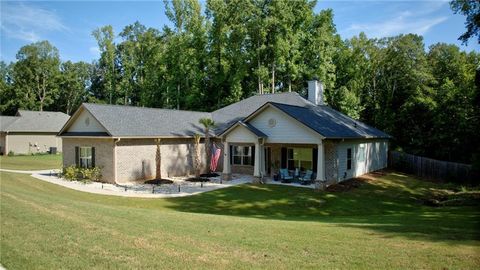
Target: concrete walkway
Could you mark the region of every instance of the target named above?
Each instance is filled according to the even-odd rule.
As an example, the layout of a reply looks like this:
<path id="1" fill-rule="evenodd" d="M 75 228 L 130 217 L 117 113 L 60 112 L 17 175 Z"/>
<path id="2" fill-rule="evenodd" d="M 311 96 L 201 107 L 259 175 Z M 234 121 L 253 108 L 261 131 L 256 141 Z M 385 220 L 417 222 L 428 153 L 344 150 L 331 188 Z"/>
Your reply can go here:
<path id="1" fill-rule="evenodd" d="M 185 181 L 181 178 L 172 179 L 173 184 L 156 185 L 135 183 L 119 185 L 96 182 L 92 182 L 70 181 L 57 177 L 58 170 L 40 170 L 30 171 L 16 170 L 0 169 L 0 171 L 25 174 L 29 174 L 33 177 L 40 180 L 65 187 L 79 191 L 97 194 L 126 197 L 149 198 L 168 198 L 189 196 L 205 192 L 252 182 L 252 176 L 236 175 L 233 180 L 225 182 L 221 182 L 219 177 L 210 179 L 211 181 L 202 183 Z"/>
<path id="2" fill-rule="evenodd" d="M 59 172 L 61 170 L 57 169 L 39 170 L 16 170 L 4 169 L 0 169 L 0 171 L 7 172 L 17 173 L 26 174 L 54 174 Z"/>

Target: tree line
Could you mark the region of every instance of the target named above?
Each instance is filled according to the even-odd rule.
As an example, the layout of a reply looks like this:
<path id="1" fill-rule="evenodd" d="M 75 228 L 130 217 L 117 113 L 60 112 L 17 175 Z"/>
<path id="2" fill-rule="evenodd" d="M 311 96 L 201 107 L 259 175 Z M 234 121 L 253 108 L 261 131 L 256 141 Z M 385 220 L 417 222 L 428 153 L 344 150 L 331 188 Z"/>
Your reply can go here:
<path id="1" fill-rule="evenodd" d="M 165 1 L 165 12 L 172 25 L 161 29 L 149 28 L 138 22 L 125 26 L 119 34 L 109 25 L 96 29 L 92 33 L 98 44 L 101 56 L 92 63 L 61 61 L 58 50 L 46 40 L 21 47 L 14 63 L 0 62 L 0 111 L 4 114 L 14 114 L 17 109 L 64 111 L 71 115 L 82 102 L 89 102 L 204 111 L 212 111 L 255 94 L 262 94 L 293 91 L 306 95 L 306 80 L 317 78 L 325 85 L 326 102 L 332 107 L 387 132 L 394 137 L 392 145 L 410 153 L 446 160 L 469 162 L 479 159 L 480 102 L 478 69 L 480 56 L 477 52 L 465 52 L 455 45 L 439 43 L 426 48 L 422 36 L 411 34 L 376 39 L 367 37 L 364 33 L 343 41 L 336 31 L 332 10 L 313 11 L 316 1 L 304 0 L 300 1 L 238 0 L 228 1 L 208 0 L 203 10 L 198 0 Z"/>

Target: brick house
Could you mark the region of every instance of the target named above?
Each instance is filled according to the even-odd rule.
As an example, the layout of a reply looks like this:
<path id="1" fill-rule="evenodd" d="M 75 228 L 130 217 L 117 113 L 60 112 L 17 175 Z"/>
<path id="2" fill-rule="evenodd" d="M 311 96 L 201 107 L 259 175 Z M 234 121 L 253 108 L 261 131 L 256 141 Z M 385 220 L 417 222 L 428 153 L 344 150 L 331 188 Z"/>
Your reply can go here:
<path id="1" fill-rule="evenodd" d="M 63 139 L 63 166 L 76 165 L 85 167 L 92 166 L 101 166 L 104 181 L 115 183 L 124 183 L 155 178 L 157 142 L 160 146 L 162 177 L 185 175 L 193 174 L 194 170 L 194 134 L 203 134 L 203 128 L 199 123 L 200 118 L 210 118 L 215 121 L 216 127 L 211 132 L 212 140 L 222 151 L 217 170 L 227 179 L 234 173 L 250 174 L 256 177 L 272 176 L 279 167 L 291 170 L 314 171 L 313 179 L 333 183 L 386 167 L 389 135 L 332 109 L 323 103 L 323 86 L 317 81 L 309 81 L 307 100 L 296 93 L 285 93 L 256 95 L 210 113 L 189 111 L 145 108 L 114 105 L 82 104 L 58 134 Z M 202 169 L 206 168 L 204 151 L 202 143 Z"/>

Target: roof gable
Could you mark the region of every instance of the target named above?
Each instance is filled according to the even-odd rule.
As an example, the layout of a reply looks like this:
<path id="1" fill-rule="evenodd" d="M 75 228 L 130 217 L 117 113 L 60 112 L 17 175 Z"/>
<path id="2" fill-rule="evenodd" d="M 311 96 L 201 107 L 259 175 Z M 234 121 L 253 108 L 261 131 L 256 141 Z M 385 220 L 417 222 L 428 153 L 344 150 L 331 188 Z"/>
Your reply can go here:
<path id="1" fill-rule="evenodd" d="M 96 133 L 108 133 L 108 132 L 102 124 L 87 110 L 81 110 L 79 114 L 67 129 L 67 132 L 73 132 L 77 133 L 81 132 L 92 133 L 98 132 Z"/>
<path id="2" fill-rule="evenodd" d="M 247 118 L 246 121 L 260 130 L 268 136 L 267 142 L 271 143 L 296 143 L 315 144 L 319 143 L 323 136 L 302 123 L 298 121 L 269 103 L 261 107 L 258 111 Z"/>
<path id="3" fill-rule="evenodd" d="M 276 102 L 293 105 L 302 106 L 312 105 L 312 103 L 305 99 L 295 92 L 287 92 L 285 93 L 268 94 L 260 95 L 255 95 L 212 112 L 212 117 L 218 127 L 214 130 L 217 134 L 222 133 L 227 129 L 237 122 L 244 119 L 256 111 L 265 104 L 269 102 Z"/>
<path id="4" fill-rule="evenodd" d="M 264 138 L 269 137 L 261 131 L 259 130 L 249 123 L 243 122 L 244 121 L 239 121 L 233 125 L 223 132 L 225 135 L 233 131 L 238 127 L 242 127 L 258 138 Z"/>

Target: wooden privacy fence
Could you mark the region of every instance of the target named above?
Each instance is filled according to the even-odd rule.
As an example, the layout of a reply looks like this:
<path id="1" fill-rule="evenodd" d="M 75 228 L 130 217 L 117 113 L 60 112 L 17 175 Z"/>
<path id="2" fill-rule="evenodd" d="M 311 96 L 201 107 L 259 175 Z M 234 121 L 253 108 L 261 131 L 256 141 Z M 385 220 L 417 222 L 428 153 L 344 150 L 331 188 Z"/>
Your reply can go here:
<path id="1" fill-rule="evenodd" d="M 390 151 L 388 161 L 390 167 L 396 170 L 432 180 L 436 181 L 447 182 L 447 181 L 461 183 L 474 183 L 474 178 L 471 165 L 437 160 L 395 151 Z"/>

